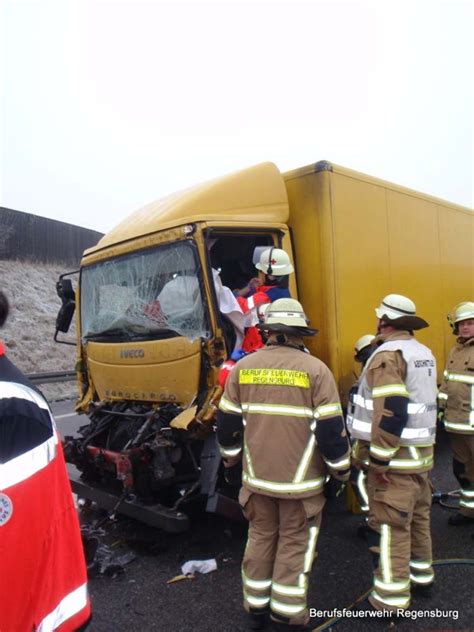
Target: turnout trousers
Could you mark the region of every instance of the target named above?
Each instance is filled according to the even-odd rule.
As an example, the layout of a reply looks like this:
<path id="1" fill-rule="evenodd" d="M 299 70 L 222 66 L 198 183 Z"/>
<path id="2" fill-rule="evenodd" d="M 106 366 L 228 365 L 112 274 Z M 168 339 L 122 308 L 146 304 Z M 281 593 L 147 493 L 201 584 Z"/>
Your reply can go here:
<path id="1" fill-rule="evenodd" d="M 303 499 L 281 498 L 267 496 L 251 492 L 247 488 L 242 488 L 239 499 L 245 515 L 249 522 L 248 538 L 242 565 L 243 599 L 246 612 L 258 613 L 269 612 L 273 620 L 292 625 L 306 624 L 309 620 L 309 611 L 307 605 L 307 592 L 310 573 L 315 556 L 317 539 L 321 522 L 321 515 L 325 500 L 323 494 Z"/>
<path id="2" fill-rule="evenodd" d="M 387 485 L 376 482 L 374 473 L 369 470 L 368 479 L 369 511 L 369 547 L 374 556 L 375 567 L 373 589 L 369 597 L 370 603 L 377 609 L 395 610 L 408 608 L 410 601 L 410 584 L 429 585 L 434 581 L 430 521 L 432 490 L 428 472 L 416 474 L 403 474 L 388 472 L 390 481 Z"/>
<path id="3" fill-rule="evenodd" d="M 459 510 L 461 514 L 474 519 L 474 434 L 460 434 L 449 432 L 453 455 L 453 471 L 460 484 L 461 490 L 460 506 Z"/>
<path id="4" fill-rule="evenodd" d="M 368 516 L 369 506 L 369 500 L 367 490 L 367 473 L 363 470 L 352 465 L 349 480 L 351 487 L 359 505 L 361 512 L 365 517 Z"/>

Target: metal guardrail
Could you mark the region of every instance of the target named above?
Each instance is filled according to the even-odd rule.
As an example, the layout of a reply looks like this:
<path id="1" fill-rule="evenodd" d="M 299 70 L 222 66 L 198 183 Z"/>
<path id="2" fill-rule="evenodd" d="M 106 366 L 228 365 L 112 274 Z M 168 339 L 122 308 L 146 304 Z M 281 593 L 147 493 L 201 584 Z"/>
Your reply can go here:
<path id="1" fill-rule="evenodd" d="M 62 372 L 48 372 L 28 374 L 25 376 L 34 384 L 54 383 L 68 381 L 72 381 L 76 379 L 76 371 L 64 371 Z"/>

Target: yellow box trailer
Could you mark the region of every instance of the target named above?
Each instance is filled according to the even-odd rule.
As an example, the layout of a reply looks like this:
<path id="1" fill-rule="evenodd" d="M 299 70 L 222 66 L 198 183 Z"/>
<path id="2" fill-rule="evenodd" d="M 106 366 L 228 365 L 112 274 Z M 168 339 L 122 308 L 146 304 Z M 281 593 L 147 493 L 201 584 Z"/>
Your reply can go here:
<path id="1" fill-rule="evenodd" d="M 420 331 L 417 337 L 432 349 L 442 370 L 447 352 L 452 345 L 452 333 L 445 316 L 459 301 L 468 300 L 474 295 L 474 216 L 472 210 L 325 162 L 320 162 L 283 175 L 288 193 L 290 213 L 288 222 L 292 232 L 297 270 L 299 296 L 312 321 L 321 331 L 312 350 L 329 365 L 336 377 L 343 401 L 354 378 L 352 361 L 355 340 L 364 333 L 375 333 L 375 308 L 386 294 L 395 293 L 407 295 L 415 301 L 418 313 L 430 323 L 429 329 Z"/>
<path id="2" fill-rule="evenodd" d="M 234 329 L 219 308 L 214 276 L 219 269 L 222 284 L 232 289 L 242 287 L 255 275 L 253 256 L 256 247 L 278 246 L 286 249 L 295 263 L 295 275 L 291 275 L 290 292 L 301 301 L 319 335 L 310 341 L 311 350 L 327 364 L 335 375 L 343 402 L 354 379 L 353 346 L 359 336 L 375 331 L 375 306 L 389 292 L 406 294 L 416 302 L 417 312 L 431 324 L 419 334 L 420 340 L 432 348 L 441 368 L 452 339 L 445 315 L 454 304 L 473 297 L 474 222 L 471 210 L 322 161 L 281 175 L 275 164 L 265 163 L 185 190 L 153 203 L 129 216 L 83 255 L 78 289 L 63 275 L 57 287 L 64 303 L 58 318 L 58 331 L 67 331 L 74 303 L 78 304 L 78 411 L 88 414 L 91 422 L 81 429 L 81 439 L 68 438 L 65 444 L 67 459 L 83 473 L 72 481 L 78 492 L 112 508 L 121 497 L 121 510 L 170 531 L 187 528 L 186 503 L 201 499 L 210 511 L 228 512 L 234 510 L 220 478 L 221 464 L 212 427 L 220 391 L 216 383 L 220 365 L 229 355 L 235 342 Z"/>

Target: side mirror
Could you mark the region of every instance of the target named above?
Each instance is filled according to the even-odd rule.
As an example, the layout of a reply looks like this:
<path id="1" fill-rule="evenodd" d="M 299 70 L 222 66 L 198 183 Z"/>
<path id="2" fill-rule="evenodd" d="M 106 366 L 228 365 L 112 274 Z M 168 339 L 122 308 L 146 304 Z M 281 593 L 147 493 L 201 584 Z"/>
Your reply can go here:
<path id="1" fill-rule="evenodd" d="M 66 344 L 75 345 L 75 343 L 66 341 L 58 340 L 57 336 L 59 332 L 66 333 L 68 332 L 74 315 L 75 307 L 75 294 L 71 279 L 66 279 L 61 276 L 56 284 L 56 289 L 58 297 L 61 299 L 62 304 L 59 310 L 56 320 L 56 329 L 54 339 L 56 342 Z"/>
<path id="2" fill-rule="evenodd" d="M 75 309 L 75 302 L 72 300 L 68 300 L 64 302 L 59 311 L 56 320 L 56 333 L 59 331 L 65 333 L 69 330 Z"/>
<path id="3" fill-rule="evenodd" d="M 68 301 L 75 301 L 75 294 L 72 283 L 71 279 L 60 278 L 56 285 L 56 290 L 59 297 L 64 305 Z"/>

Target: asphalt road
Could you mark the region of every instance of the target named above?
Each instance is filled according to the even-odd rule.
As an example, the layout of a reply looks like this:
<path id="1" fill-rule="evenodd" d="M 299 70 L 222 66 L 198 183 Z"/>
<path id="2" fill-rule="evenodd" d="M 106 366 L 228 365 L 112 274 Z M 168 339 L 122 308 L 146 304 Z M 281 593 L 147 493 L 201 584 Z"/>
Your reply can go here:
<path id="1" fill-rule="evenodd" d="M 195 511 L 192 517 L 192 528 L 187 534 L 169 535 L 123 519 L 107 525 L 105 539 L 117 554 L 133 550 L 137 557 L 116 576 L 96 575 L 90 578 L 89 584 L 94 614 L 90 632 L 143 632 L 154 631 L 233 632 L 246 630 L 246 619 L 241 606 L 240 562 L 245 546 L 245 526 L 229 522 L 219 517 Z M 371 562 L 365 543 L 356 534 L 361 518 L 347 512 L 343 498 L 336 498 L 326 504 L 318 547 L 318 557 L 313 568 L 309 594 L 309 605 L 316 610 L 341 610 L 351 604 L 371 586 Z M 431 598 L 413 597 L 409 618 L 398 621 L 395 628 L 401 632 L 417 630 L 457 630 L 474 631 L 474 565 L 453 564 L 436 568 L 436 581 Z M 435 559 L 474 558 L 473 526 L 454 527 L 446 525 L 450 511 L 435 503 L 432 514 L 432 527 Z M 448 442 L 445 433 L 439 433 L 436 465 L 433 475 L 435 489 L 446 492 L 458 486 L 452 474 Z M 336 624 L 326 629 L 338 632 L 361 632 L 388 629 L 393 626 L 379 619 L 351 618 L 346 615 Z M 217 559 L 217 571 L 171 584 L 166 583 L 181 572 L 180 567 L 186 560 Z M 72 434 L 84 419 L 73 416 L 71 402 L 57 402 L 53 407 L 61 434 Z M 87 522 L 98 517 L 93 513 L 82 517 Z M 322 620 L 314 618 L 315 628 Z"/>

